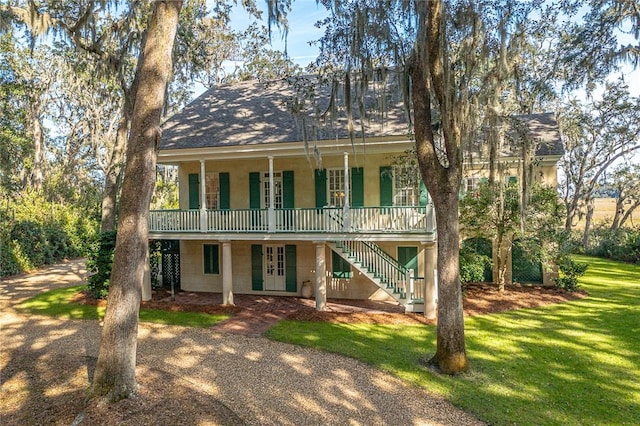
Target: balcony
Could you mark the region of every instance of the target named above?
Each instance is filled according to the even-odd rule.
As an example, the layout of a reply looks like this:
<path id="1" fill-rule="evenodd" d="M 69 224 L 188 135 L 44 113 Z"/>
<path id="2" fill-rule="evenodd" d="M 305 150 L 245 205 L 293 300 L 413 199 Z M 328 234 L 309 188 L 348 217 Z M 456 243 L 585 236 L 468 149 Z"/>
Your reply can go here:
<path id="1" fill-rule="evenodd" d="M 151 233 L 256 233 L 355 234 L 369 233 L 410 234 L 424 234 L 435 233 L 435 221 L 432 205 L 410 207 L 402 206 L 386 207 L 322 208 L 269 209 L 200 210 L 150 210 L 149 227 Z"/>

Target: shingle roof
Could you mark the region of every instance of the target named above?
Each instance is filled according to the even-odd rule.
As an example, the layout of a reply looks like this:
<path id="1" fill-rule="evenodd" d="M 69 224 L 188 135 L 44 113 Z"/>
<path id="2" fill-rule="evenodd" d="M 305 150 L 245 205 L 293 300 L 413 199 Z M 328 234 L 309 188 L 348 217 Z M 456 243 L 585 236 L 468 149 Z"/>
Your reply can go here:
<path id="1" fill-rule="evenodd" d="M 536 155 L 542 156 L 549 155 L 561 155 L 565 152 L 561 137 L 558 124 L 554 113 L 536 113 L 527 115 L 517 115 L 513 117 L 511 121 L 520 122 L 526 130 L 527 136 L 537 144 L 536 151 Z"/>
<path id="2" fill-rule="evenodd" d="M 339 108 L 337 117 L 334 122 L 311 119 L 312 114 L 294 116 L 287 105 L 295 93 L 287 81 L 258 82 L 254 80 L 219 86 L 209 89 L 162 125 L 163 131 L 160 150 L 248 145 L 303 141 L 301 140 L 348 139 L 346 112 Z M 356 107 L 353 112 L 356 137 L 360 137 L 363 128 L 366 137 L 395 136 L 405 137 L 408 133 L 408 121 L 401 101 L 392 93 L 396 90 L 385 92 L 386 108 L 380 108 L 376 99 L 365 100 L 368 118 L 360 122 Z M 528 123 L 530 136 L 540 143 L 537 154 L 542 155 L 562 154 L 562 145 L 556 121 L 552 113 L 515 117 Z M 308 102 L 304 107 L 308 110 L 326 111 L 329 100 L 330 87 L 326 85 L 317 90 L 318 95 L 313 106 Z"/>

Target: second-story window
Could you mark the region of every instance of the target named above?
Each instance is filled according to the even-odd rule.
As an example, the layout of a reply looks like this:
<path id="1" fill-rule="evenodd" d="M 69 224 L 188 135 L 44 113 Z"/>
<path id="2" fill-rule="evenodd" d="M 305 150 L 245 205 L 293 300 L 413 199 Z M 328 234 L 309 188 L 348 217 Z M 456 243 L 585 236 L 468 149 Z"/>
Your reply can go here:
<path id="1" fill-rule="evenodd" d="M 220 209 L 220 192 L 219 177 L 218 173 L 206 173 L 205 181 L 206 199 L 206 209 Z"/>
<path id="2" fill-rule="evenodd" d="M 344 205 L 345 191 L 345 186 L 344 169 L 328 169 L 328 201 L 330 206 L 340 207 Z"/>
<path id="3" fill-rule="evenodd" d="M 406 171 L 401 170 L 395 173 L 393 183 L 394 187 L 393 204 L 395 206 L 416 206 L 420 204 L 420 190 L 418 178 L 414 173 L 409 173 Z"/>
<path id="4" fill-rule="evenodd" d="M 481 178 L 477 177 L 468 177 L 466 178 L 465 187 L 465 193 L 471 193 L 477 190 L 478 189 L 481 182 Z"/>
<path id="5" fill-rule="evenodd" d="M 393 204 L 396 206 L 415 206 L 419 205 L 420 196 L 419 181 L 418 175 L 414 167 L 396 167 L 394 171 L 394 199 Z"/>
<path id="6" fill-rule="evenodd" d="M 283 173 L 279 171 L 274 171 L 273 173 L 274 183 L 273 181 L 274 197 L 274 208 L 279 209 L 283 208 Z M 270 208 L 270 194 L 271 186 L 269 180 L 269 172 L 262 172 L 262 208 Z"/>

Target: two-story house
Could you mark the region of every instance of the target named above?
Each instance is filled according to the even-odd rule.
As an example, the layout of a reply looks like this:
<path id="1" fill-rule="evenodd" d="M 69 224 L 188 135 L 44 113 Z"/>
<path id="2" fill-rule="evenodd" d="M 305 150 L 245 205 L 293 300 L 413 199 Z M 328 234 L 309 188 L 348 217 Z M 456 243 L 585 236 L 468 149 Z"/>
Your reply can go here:
<path id="1" fill-rule="evenodd" d="M 323 310 L 327 298 L 394 299 L 408 310 L 435 316 L 436 298 L 436 237 L 434 216 L 427 191 L 416 174 L 404 173 L 398 161 L 414 144 L 407 134 L 408 125 L 403 108 L 390 109 L 376 118 L 357 120 L 358 139 L 350 139 L 344 114 L 331 125 L 321 126 L 295 114 L 292 105 L 296 102 L 287 83 L 249 81 L 210 89 L 165 123 L 158 156 L 158 163 L 179 166 L 179 210 L 150 211 L 150 239 L 172 241 L 180 263 L 172 265 L 173 272 L 164 269 L 163 278 L 178 281 L 181 289 L 191 291 L 222 292 L 224 303 L 233 303 L 233 294 L 315 296 L 317 309 Z"/>

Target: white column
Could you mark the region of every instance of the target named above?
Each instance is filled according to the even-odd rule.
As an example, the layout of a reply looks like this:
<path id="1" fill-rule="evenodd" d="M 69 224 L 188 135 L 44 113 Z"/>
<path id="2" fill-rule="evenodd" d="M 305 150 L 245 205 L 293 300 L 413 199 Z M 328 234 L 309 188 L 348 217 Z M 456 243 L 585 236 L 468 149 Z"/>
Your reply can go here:
<path id="1" fill-rule="evenodd" d="M 435 319 L 437 310 L 437 245 L 434 241 L 427 243 L 423 243 L 424 259 L 424 266 L 425 288 L 424 295 L 425 309 L 424 314 L 427 319 Z"/>
<path id="2" fill-rule="evenodd" d="M 274 177 L 273 156 L 268 156 L 269 164 L 269 197 L 268 220 L 269 232 L 275 232 L 275 194 L 274 190 L 275 186 L 274 181 Z"/>
<path id="3" fill-rule="evenodd" d="M 151 283 L 150 268 L 149 249 L 147 249 L 146 252 L 144 266 L 143 276 L 142 287 L 141 291 L 142 301 L 148 301 L 152 299 L 152 292 Z"/>
<path id="4" fill-rule="evenodd" d="M 350 197 L 350 183 L 349 162 L 348 153 L 344 151 L 344 193 L 343 216 L 343 231 L 348 232 L 350 228 Z"/>
<path id="5" fill-rule="evenodd" d="M 201 193 L 200 198 L 200 232 L 207 232 L 206 204 L 206 178 L 205 161 L 200 159 L 200 189 Z"/>
<path id="6" fill-rule="evenodd" d="M 315 288 L 316 310 L 321 311 L 326 310 L 326 272 L 325 249 L 325 242 L 315 242 L 316 246 L 316 265 Z"/>
<path id="7" fill-rule="evenodd" d="M 223 305 L 234 305 L 233 297 L 232 262 L 232 256 L 231 243 L 228 241 L 222 241 L 222 282 L 223 291 L 222 295 L 223 299 Z"/>

